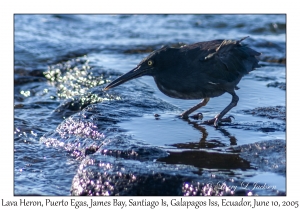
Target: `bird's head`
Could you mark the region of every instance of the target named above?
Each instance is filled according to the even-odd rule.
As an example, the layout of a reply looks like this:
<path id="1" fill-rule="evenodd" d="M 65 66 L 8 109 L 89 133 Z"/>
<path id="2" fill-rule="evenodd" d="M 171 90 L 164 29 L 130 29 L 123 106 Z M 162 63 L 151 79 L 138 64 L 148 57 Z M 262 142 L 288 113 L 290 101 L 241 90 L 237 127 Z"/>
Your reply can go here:
<path id="1" fill-rule="evenodd" d="M 173 48 L 171 48 L 166 46 L 158 50 L 154 51 L 140 62 L 135 68 L 121 76 L 112 82 L 107 86 L 104 89 L 105 91 L 109 89 L 120 85 L 130 80 L 143 76 L 147 75 L 150 76 L 155 76 L 158 72 L 163 70 L 163 66 L 165 62 L 166 52 Z"/>

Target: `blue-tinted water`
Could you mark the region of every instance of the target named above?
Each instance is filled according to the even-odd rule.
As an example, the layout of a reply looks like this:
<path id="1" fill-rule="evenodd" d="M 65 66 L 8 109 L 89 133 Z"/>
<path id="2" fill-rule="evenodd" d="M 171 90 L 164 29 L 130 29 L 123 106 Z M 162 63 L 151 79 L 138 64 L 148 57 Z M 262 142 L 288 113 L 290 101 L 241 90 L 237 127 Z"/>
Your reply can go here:
<path id="1" fill-rule="evenodd" d="M 103 151 L 134 151 L 143 157 L 132 164 L 137 167 L 150 167 L 158 168 L 163 164 L 167 164 L 166 169 L 157 169 L 159 173 L 181 174 L 181 172 L 169 172 L 179 165 L 185 170 L 189 170 L 196 175 L 187 175 L 193 181 L 202 180 L 201 176 L 193 172 L 199 170 L 209 174 L 211 169 L 217 175 L 229 177 L 238 180 L 246 180 L 251 176 L 251 182 L 259 181 L 260 174 L 265 171 L 263 182 L 267 180 L 265 176 L 270 177 L 272 185 L 277 185 L 281 192 L 285 192 L 282 182 L 285 178 L 285 172 L 262 168 L 258 173 L 252 167 L 260 167 L 255 163 L 243 170 L 232 166 L 223 171 L 222 165 L 213 166 L 209 165 L 200 166 L 193 162 L 185 161 L 174 163 L 170 160 L 162 159 L 172 151 L 177 153 L 193 150 L 204 152 L 227 152 L 233 145 L 242 146 L 264 141 L 285 140 L 285 120 L 244 112 L 260 107 L 285 107 L 286 53 L 286 15 L 14 15 L 14 22 L 14 140 L 15 144 L 14 159 L 14 191 L 16 195 L 34 194 L 43 195 L 70 195 L 70 189 L 80 166 L 89 158 L 98 161 L 103 161 Z M 238 105 L 229 112 L 235 117 L 235 122 L 216 130 L 213 126 L 199 125 L 201 121 L 185 121 L 177 117 L 183 111 L 197 104 L 199 100 L 182 100 L 169 98 L 160 92 L 151 77 L 143 77 L 103 93 L 102 89 L 107 83 L 133 68 L 150 52 L 164 45 L 188 44 L 215 39 L 238 39 L 249 36 L 244 42 L 257 51 L 262 52 L 261 61 L 262 67 L 245 76 L 240 83 L 237 93 L 240 98 Z M 206 119 L 210 119 L 222 110 L 231 100 L 230 95 L 225 94 L 219 97 L 211 99 L 206 107 L 200 108 Z M 273 191 L 256 191 L 258 195 L 274 195 Z M 104 159 L 109 163 L 116 161 L 123 161 L 124 156 L 113 159 Z M 150 148 L 149 154 L 144 156 L 140 149 L 144 147 Z M 125 162 L 124 169 L 129 171 L 129 163 Z M 158 149 L 158 154 L 151 153 L 153 148 Z M 160 114 L 159 119 L 154 118 L 154 114 Z M 146 161 L 155 162 L 153 166 Z M 95 146 L 97 152 L 91 152 Z"/>

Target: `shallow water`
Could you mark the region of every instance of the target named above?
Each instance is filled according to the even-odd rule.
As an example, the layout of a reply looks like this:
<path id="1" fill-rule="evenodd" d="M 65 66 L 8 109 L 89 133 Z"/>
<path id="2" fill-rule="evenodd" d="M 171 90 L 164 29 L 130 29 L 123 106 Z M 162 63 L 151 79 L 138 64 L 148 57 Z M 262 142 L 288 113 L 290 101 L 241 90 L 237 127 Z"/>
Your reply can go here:
<path id="1" fill-rule="evenodd" d="M 15 195 L 75 195 L 80 194 L 107 195 L 157 195 L 157 191 L 164 195 L 197 195 L 201 194 L 195 183 L 213 183 L 226 182 L 228 186 L 239 186 L 233 194 L 249 195 L 249 189 L 245 190 L 240 184 L 244 182 L 258 183 L 276 186 L 276 190 L 261 189 L 252 191 L 257 195 L 285 195 L 285 154 L 286 128 L 285 115 L 286 93 L 285 89 L 286 71 L 286 15 L 15 15 L 14 76 L 14 189 Z M 161 93 L 151 77 L 142 77 L 105 92 L 101 89 L 115 78 L 135 67 L 148 53 L 165 45 L 190 44 L 196 42 L 217 39 L 238 39 L 250 35 L 244 42 L 257 51 L 264 53 L 260 58 L 262 67 L 245 76 L 239 84 L 240 89 L 236 91 L 240 99 L 238 105 L 228 113 L 235 118 L 233 123 L 228 123 L 217 129 L 211 126 L 201 124 L 202 120 L 183 120 L 177 117 L 183 111 L 197 104 L 199 100 L 182 100 L 170 98 Z M 212 100 L 198 111 L 204 114 L 204 120 L 212 118 L 232 100 L 228 93 Z M 261 115 L 259 107 L 270 108 L 279 106 L 281 111 Z M 85 184 L 99 181 L 99 176 L 106 181 L 102 183 L 105 188 L 98 189 L 99 185 Z M 251 151 L 246 149 L 264 144 L 269 146 L 263 146 L 251 155 Z M 164 177 L 164 184 L 157 184 L 158 177 Z M 232 153 L 236 146 L 243 149 Z M 122 172 L 118 180 L 113 176 Z M 146 185 L 150 179 L 155 185 Z M 194 189 L 189 191 L 184 186 L 189 186 Z M 248 151 L 248 157 L 242 150 Z"/>

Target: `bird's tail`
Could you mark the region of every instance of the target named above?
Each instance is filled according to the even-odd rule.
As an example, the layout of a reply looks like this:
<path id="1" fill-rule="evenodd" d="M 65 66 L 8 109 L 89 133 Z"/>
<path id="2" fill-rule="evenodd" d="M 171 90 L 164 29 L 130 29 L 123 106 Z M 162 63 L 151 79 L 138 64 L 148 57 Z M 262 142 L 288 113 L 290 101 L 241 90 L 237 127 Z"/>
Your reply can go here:
<path id="1" fill-rule="evenodd" d="M 261 66 L 258 64 L 259 60 L 258 61 L 257 56 L 260 56 L 262 53 L 256 51 L 246 45 L 241 45 L 240 43 L 244 40 L 250 36 L 247 36 L 238 41 L 238 42 L 240 46 L 238 49 L 241 53 L 242 56 L 243 54 L 245 59 L 246 58 L 244 61 L 245 65 L 249 68 L 245 68 L 248 70 L 248 73 L 256 68 L 258 68 Z"/>
<path id="2" fill-rule="evenodd" d="M 247 36 L 243 38 L 237 41 L 231 40 L 224 40 L 217 49 L 215 53 L 219 54 L 219 57 L 222 62 L 226 65 L 228 69 L 234 69 L 239 72 L 244 74 L 248 73 L 256 68 L 260 67 L 259 63 L 258 65 L 259 60 L 256 57 L 262 54 L 252 49 L 246 45 L 242 45 L 241 42 L 250 36 Z"/>

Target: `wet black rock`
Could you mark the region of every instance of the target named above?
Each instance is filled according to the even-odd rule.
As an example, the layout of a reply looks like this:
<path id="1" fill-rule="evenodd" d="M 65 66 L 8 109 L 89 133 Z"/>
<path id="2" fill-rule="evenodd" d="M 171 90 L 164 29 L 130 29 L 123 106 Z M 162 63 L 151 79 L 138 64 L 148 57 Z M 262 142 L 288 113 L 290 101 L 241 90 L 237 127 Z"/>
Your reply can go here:
<path id="1" fill-rule="evenodd" d="M 48 81 L 44 77 L 43 72 L 47 69 L 29 69 L 17 67 L 15 67 L 14 72 L 14 85 L 22 85 L 28 83 L 39 82 L 43 82 Z"/>
<path id="2" fill-rule="evenodd" d="M 267 87 L 275 87 L 279 88 L 283 90 L 286 90 L 286 83 L 284 82 L 276 82 L 278 81 L 267 84 Z"/>
<path id="3" fill-rule="evenodd" d="M 154 114 L 155 119 L 156 118 L 159 118 L 160 116 L 160 115 L 156 113 L 157 114 Z"/>
<path id="4" fill-rule="evenodd" d="M 281 58 L 268 56 L 265 56 L 261 58 L 261 61 L 269 62 L 270 63 L 285 64 L 286 64 L 286 58 L 284 57 Z"/>
<path id="5" fill-rule="evenodd" d="M 266 117 L 270 119 L 275 119 L 284 120 L 285 122 L 286 118 L 286 107 L 284 106 L 277 106 L 273 107 L 260 107 L 250 110 L 245 110 L 242 112 L 249 114 L 251 114 L 257 116 Z"/>
<path id="6" fill-rule="evenodd" d="M 14 84 L 15 86 L 18 85 L 22 85 L 28 83 L 39 82 L 43 82 L 47 81 L 46 79 L 41 77 L 25 76 L 15 76 L 14 80 Z"/>
<path id="7" fill-rule="evenodd" d="M 286 142 L 283 140 L 271 140 L 269 141 L 264 141 L 246 145 L 239 146 L 232 148 L 234 152 L 235 151 L 240 153 L 240 157 L 245 159 L 249 161 L 253 166 L 257 167 L 258 170 L 264 171 L 275 172 L 281 174 L 285 176 L 286 174 Z"/>
<path id="8" fill-rule="evenodd" d="M 255 75 L 256 80 L 261 81 L 271 81 L 269 80 L 273 81 L 277 79 L 276 78 L 275 76 L 264 76 L 266 75 L 263 76 Z"/>
<path id="9" fill-rule="evenodd" d="M 273 132 L 285 132 L 286 130 L 286 125 L 285 121 L 280 123 L 281 122 L 275 122 L 269 121 L 265 122 L 259 121 L 255 121 L 257 122 L 248 123 L 250 122 L 240 122 L 230 125 L 231 128 L 247 130 L 246 131 L 250 130 L 253 131 L 258 131 L 266 133 Z M 233 145 L 232 143 L 231 145 Z"/>
<path id="10" fill-rule="evenodd" d="M 124 195 L 129 196 L 170 195 L 182 195 L 181 188 L 184 182 L 189 180 L 180 174 L 174 175 L 172 174 L 179 169 L 173 169 L 170 167 L 166 167 L 160 164 L 149 162 L 142 163 L 138 161 L 117 159 L 113 157 L 94 154 L 84 159 L 81 164 L 73 180 L 71 190 L 71 195 Z"/>
<path id="11" fill-rule="evenodd" d="M 127 54 L 136 54 L 149 53 L 155 50 L 155 47 L 147 46 L 143 46 L 145 47 L 139 47 L 131 49 L 124 50 L 124 53 Z"/>

